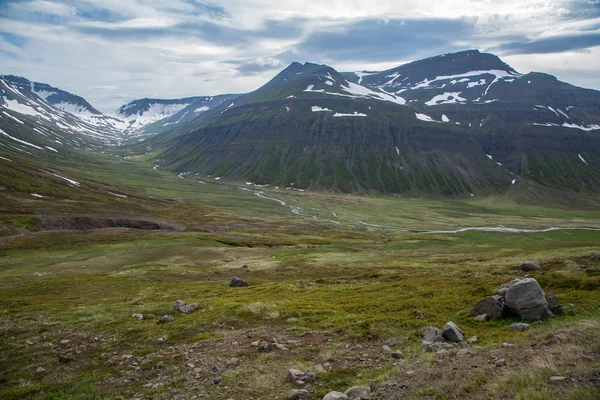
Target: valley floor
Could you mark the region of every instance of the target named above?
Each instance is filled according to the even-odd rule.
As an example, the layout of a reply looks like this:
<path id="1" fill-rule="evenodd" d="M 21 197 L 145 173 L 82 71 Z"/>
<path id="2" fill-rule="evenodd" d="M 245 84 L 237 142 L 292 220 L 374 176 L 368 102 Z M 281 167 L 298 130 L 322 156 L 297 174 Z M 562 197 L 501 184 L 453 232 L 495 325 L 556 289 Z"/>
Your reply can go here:
<path id="1" fill-rule="evenodd" d="M 140 172 L 138 163 L 127 169 L 108 163 L 90 172 L 64 169 L 63 175 L 82 183 L 77 187 L 58 181 L 34 197 L 15 184 L 2 193 L 0 241 L 0 399 L 118 398 L 197 399 L 286 399 L 291 389 L 306 388 L 316 400 L 333 390 L 343 391 L 354 385 L 374 385 L 373 399 L 482 399 L 594 399 L 600 397 L 600 260 L 590 256 L 600 245 L 600 213 L 596 211 L 573 211 L 515 206 L 504 198 L 445 201 L 321 194 L 251 187 L 264 192 L 263 198 L 235 186 L 201 183 L 202 177 L 181 177 L 161 171 Z M 475 322 L 469 308 L 499 285 L 526 274 L 518 268 L 525 259 L 538 262 L 543 270 L 532 274 L 547 292 L 556 292 L 561 303 L 569 306 L 570 312 L 531 326 L 527 332 L 513 332 L 508 326 L 517 319 Z M 423 352 L 418 329 L 428 325 L 441 327 L 450 320 L 456 323 L 468 337 L 477 336 L 469 354 Z M 557 226 L 584 229 L 532 232 L 456 231 L 463 227 L 538 228 Z M 316 380 L 299 387 L 285 380 L 289 368 L 316 372 Z M 145 230 L 123 227 L 123 220 L 157 221 L 163 229 Z M 183 314 L 172 307 L 177 299 L 200 305 L 195 313 Z M 228 287 L 232 276 L 247 280 L 249 287 Z M 172 323 L 156 324 L 164 314 L 175 317 Z M 76 226 L 101 229 L 75 230 Z M 143 314 L 141 321 L 131 315 Z"/>

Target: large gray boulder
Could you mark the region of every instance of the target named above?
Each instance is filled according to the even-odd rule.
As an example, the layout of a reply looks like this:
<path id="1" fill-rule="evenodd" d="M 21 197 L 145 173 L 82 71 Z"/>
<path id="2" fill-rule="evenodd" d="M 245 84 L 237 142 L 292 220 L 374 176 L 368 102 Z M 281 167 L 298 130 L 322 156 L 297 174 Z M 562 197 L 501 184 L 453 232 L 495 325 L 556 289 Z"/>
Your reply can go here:
<path id="1" fill-rule="evenodd" d="M 442 332 L 442 336 L 449 341 L 454 342 L 462 342 L 464 333 L 463 332 L 457 325 L 450 321 L 445 325 L 443 330 Z"/>
<path id="2" fill-rule="evenodd" d="M 509 309 L 524 319 L 533 320 L 540 320 L 551 314 L 548 307 L 548 303 L 545 297 L 544 291 L 536 280 L 532 278 L 526 278 L 515 283 L 508 288 L 506 292 L 506 304 Z"/>
<path id="3" fill-rule="evenodd" d="M 511 281 L 501 285 L 499 287 L 495 289 L 495 291 L 499 296 L 504 297 L 505 297 L 507 291 L 511 286 L 520 281 L 519 279 L 515 279 Z"/>
<path id="4" fill-rule="evenodd" d="M 485 314 L 491 317 L 499 318 L 503 317 L 505 313 L 505 309 L 504 300 L 500 295 L 486 297 L 478 302 L 470 311 L 470 315 L 476 316 L 477 315 Z"/>

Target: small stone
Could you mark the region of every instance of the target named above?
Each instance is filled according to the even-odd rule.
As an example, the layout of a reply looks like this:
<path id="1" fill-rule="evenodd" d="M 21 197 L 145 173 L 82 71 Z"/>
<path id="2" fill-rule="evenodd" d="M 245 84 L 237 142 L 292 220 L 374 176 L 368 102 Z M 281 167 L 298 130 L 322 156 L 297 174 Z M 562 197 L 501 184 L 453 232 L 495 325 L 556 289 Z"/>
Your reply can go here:
<path id="1" fill-rule="evenodd" d="M 470 355 L 472 355 L 472 351 L 469 349 L 460 349 L 456 354 L 456 356 L 460 358 Z"/>
<path id="2" fill-rule="evenodd" d="M 36 372 L 40 373 L 38 372 L 45 372 L 46 370 L 46 369 L 40 366 L 40 368 L 39 366 L 36 370 Z"/>
<path id="3" fill-rule="evenodd" d="M 348 400 L 348 396 L 346 394 L 339 392 L 334 391 L 327 393 L 323 398 L 322 400 Z"/>
<path id="4" fill-rule="evenodd" d="M 593 259 L 600 259 L 600 253 L 594 252 L 593 251 L 590 258 Z"/>
<path id="5" fill-rule="evenodd" d="M 478 338 L 477 336 L 473 336 L 467 340 L 467 342 L 473 344 L 471 343 L 476 343 L 478 342 Z"/>
<path id="6" fill-rule="evenodd" d="M 317 364 L 314 368 L 317 373 L 321 373 L 320 372 L 324 371 L 325 368 L 324 367 L 322 364 Z"/>
<path id="7" fill-rule="evenodd" d="M 364 398 L 368 398 L 370 396 L 371 392 L 370 388 L 365 386 L 356 386 L 350 388 L 345 391 L 346 397 L 347 395 L 350 400 L 356 399 L 360 400 Z"/>
<path id="8" fill-rule="evenodd" d="M 266 353 L 271 352 L 274 350 L 278 348 L 277 344 L 269 342 L 263 342 L 258 346 L 257 350 L 260 352 Z"/>
<path id="9" fill-rule="evenodd" d="M 306 378 L 306 375 L 304 371 L 296 369 L 289 369 L 286 375 L 286 379 L 290 382 L 295 382 L 299 380 L 302 380 Z"/>
<path id="10" fill-rule="evenodd" d="M 211 384 L 216 385 L 218 385 L 221 381 L 221 376 L 218 375 L 216 376 L 211 380 Z"/>
<path id="11" fill-rule="evenodd" d="M 391 352 L 391 347 L 387 345 L 383 345 L 382 348 L 383 350 L 387 352 Z"/>
<path id="12" fill-rule="evenodd" d="M 188 363 L 185 365 L 191 369 L 195 368 L 195 365 L 192 363 Z"/>
<path id="13" fill-rule="evenodd" d="M 565 334 L 559 334 L 555 335 L 556 338 L 562 340 L 568 340 L 569 338 L 569 336 Z"/>
<path id="14" fill-rule="evenodd" d="M 527 261 L 523 263 L 522 263 L 520 267 L 521 270 L 525 272 L 531 272 L 540 271 L 541 269 L 540 265 L 537 263 L 531 261 Z"/>
<path id="15" fill-rule="evenodd" d="M 157 323 L 159 324 L 163 324 L 170 323 L 174 322 L 175 320 L 172 316 L 168 315 L 164 315 L 159 319 Z"/>
<path id="16" fill-rule="evenodd" d="M 156 365 L 157 368 L 162 368 L 164 367 L 164 363 L 163 361 L 159 361 Z"/>
<path id="17" fill-rule="evenodd" d="M 418 310 L 417 310 L 414 312 L 415 318 L 419 319 L 422 319 L 424 315 L 422 311 Z"/>
<path id="18" fill-rule="evenodd" d="M 518 331 L 521 332 L 527 331 L 530 327 L 530 325 L 525 323 L 514 323 L 510 325 L 510 329 L 514 331 Z"/>
<path id="19" fill-rule="evenodd" d="M 502 343 L 502 347 L 506 348 L 511 347 L 515 346 L 514 345 L 509 343 L 504 342 L 506 343 Z"/>
<path id="20" fill-rule="evenodd" d="M 179 311 L 184 314 L 190 314 L 198 310 L 199 308 L 198 304 L 197 303 L 193 303 L 189 304 L 185 302 L 177 299 L 173 307 L 173 308 Z"/>
<path id="21" fill-rule="evenodd" d="M 486 314 L 482 314 L 475 317 L 474 320 L 478 322 L 484 322 L 488 320 L 489 318 L 490 317 Z"/>
<path id="22" fill-rule="evenodd" d="M 549 378 L 550 381 L 555 382 L 559 382 L 567 379 L 566 377 L 560 376 L 553 376 Z"/>
<path id="23" fill-rule="evenodd" d="M 303 389 L 294 389 L 289 392 L 288 391 L 287 399 L 292 400 L 303 399 L 307 399 L 311 398 L 311 395 L 307 390 Z"/>
<path id="24" fill-rule="evenodd" d="M 323 365 L 323 367 L 327 370 L 331 370 L 332 368 L 332 367 L 331 363 L 327 362 L 326 361 Z"/>
<path id="25" fill-rule="evenodd" d="M 494 364 L 497 367 L 502 367 L 506 366 L 506 360 L 504 359 L 499 359 L 495 361 Z"/>
<path id="26" fill-rule="evenodd" d="M 232 287 L 248 287 L 249 285 L 247 282 L 239 278 L 235 277 L 231 279 L 229 286 Z"/>
<path id="27" fill-rule="evenodd" d="M 228 363 L 229 366 L 237 366 L 239 364 L 240 360 L 239 358 L 235 357 L 233 358 L 231 358 Z"/>
<path id="28" fill-rule="evenodd" d="M 253 343 L 252 341 L 250 345 L 253 347 L 258 347 L 260 343 L 260 341 L 254 341 Z"/>
<path id="29" fill-rule="evenodd" d="M 143 320 L 143 314 L 139 314 L 135 313 L 137 314 L 132 314 L 132 317 L 139 321 L 142 320 Z"/>
<path id="30" fill-rule="evenodd" d="M 71 357 L 62 355 L 58 355 L 58 361 L 62 363 L 70 363 L 75 361 L 75 359 Z"/>
<path id="31" fill-rule="evenodd" d="M 400 359 L 404 357 L 402 352 L 398 350 L 391 352 L 391 357 L 395 359 Z"/>
<path id="32" fill-rule="evenodd" d="M 132 302 L 132 305 L 144 305 L 144 302 L 140 301 L 136 301 Z"/>

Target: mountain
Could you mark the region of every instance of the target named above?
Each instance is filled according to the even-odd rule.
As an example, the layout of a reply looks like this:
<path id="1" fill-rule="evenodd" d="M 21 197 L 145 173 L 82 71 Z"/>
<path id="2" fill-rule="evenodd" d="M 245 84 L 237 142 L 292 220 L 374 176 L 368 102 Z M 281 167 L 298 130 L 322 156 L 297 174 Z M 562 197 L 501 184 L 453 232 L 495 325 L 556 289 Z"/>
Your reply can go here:
<path id="1" fill-rule="evenodd" d="M 474 50 L 434 57 L 381 72 L 340 73 L 326 65 L 293 63 L 257 91 L 243 95 L 144 143 L 153 147 L 161 168 L 227 180 L 243 180 L 257 184 L 304 189 L 311 188 L 350 192 L 370 191 L 416 195 L 468 196 L 509 191 L 521 180 L 529 180 L 548 187 L 585 193 L 600 193 L 600 92 L 575 87 L 546 74 L 521 74 L 495 56 Z"/>
<path id="2" fill-rule="evenodd" d="M 52 147 L 53 150 L 67 148 L 94 151 L 100 151 L 108 146 L 115 146 L 123 143 L 124 138 L 121 132 L 122 120 L 101 114 L 86 101 L 80 97 L 42 83 L 33 82 L 21 77 L 9 76 L 0 76 L 0 126 L 2 130 L 0 138 L 9 148 L 17 148 L 27 152 L 33 149 Z"/>
<path id="3" fill-rule="evenodd" d="M 162 132 L 179 123 L 193 118 L 201 113 L 217 106 L 223 102 L 236 97 L 236 95 L 219 95 L 215 96 L 200 96 L 177 99 L 151 99 L 147 98 L 135 100 L 120 107 L 117 114 L 122 119 L 128 123 L 128 125 L 125 131 L 134 136 L 142 136 L 146 134 L 153 134 Z M 159 121 L 159 124 L 153 124 Z"/>

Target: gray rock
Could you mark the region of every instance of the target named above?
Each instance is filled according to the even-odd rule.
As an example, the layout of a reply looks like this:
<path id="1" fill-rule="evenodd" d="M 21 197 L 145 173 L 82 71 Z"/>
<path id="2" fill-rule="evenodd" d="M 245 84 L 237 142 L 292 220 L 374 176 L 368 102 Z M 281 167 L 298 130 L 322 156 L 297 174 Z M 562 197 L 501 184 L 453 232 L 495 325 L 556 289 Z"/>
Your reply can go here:
<path id="1" fill-rule="evenodd" d="M 173 307 L 174 309 L 179 311 L 184 314 L 190 314 L 198 310 L 199 307 L 197 303 L 193 303 L 189 304 L 185 302 L 177 299 Z"/>
<path id="2" fill-rule="evenodd" d="M 141 314 L 135 313 L 137 314 L 132 314 L 132 317 L 139 321 L 139 320 L 143 320 L 143 315 Z"/>
<path id="3" fill-rule="evenodd" d="M 175 320 L 172 316 L 168 315 L 164 315 L 159 319 L 157 323 L 160 324 L 171 323 L 175 321 Z"/>
<path id="4" fill-rule="evenodd" d="M 506 360 L 504 359 L 499 359 L 495 361 L 494 364 L 497 367 L 502 367 L 506 366 Z"/>
<path id="5" fill-rule="evenodd" d="M 555 382 L 559 382 L 567 379 L 566 377 L 560 376 L 553 376 L 549 378 L 550 381 Z"/>
<path id="6" fill-rule="evenodd" d="M 327 393 L 323 398 L 322 400 L 348 400 L 348 396 L 346 394 L 339 392 L 334 391 Z"/>
<path id="7" fill-rule="evenodd" d="M 430 342 L 423 340 L 421 343 L 421 348 L 426 351 L 436 352 L 438 350 L 451 348 L 453 347 L 451 344 L 443 342 Z"/>
<path id="8" fill-rule="evenodd" d="M 211 383 L 214 385 L 218 385 L 221 381 L 221 376 L 217 375 L 211 380 Z"/>
<path id="9" fill-rule="evenodd" d="M 307 390 L 303 389 L 294 389 L 289 392 L 288 393 L 287 398 L 290 400 L 304 399 L 308 399 L 312 397 L 310 393 Z"/>
<path id="10" fill-rule="evenodd" d="M 404 357 L 403 353 L 401 351 L 397 350 L 390 353 L 392 358 L 396 359 L 400 359 Z"/>
<path id="11" fill-rule="evenodd" d="M 39 366 L 36 370 L 36 372 L 40 373 L 38 372 L 45 372 L 46 370 L 46 369 L 40 366 L 40 368 Z"/>
<path id="12" fill-rule="evenodd" d="M 525 272 L 531 272 L 540 271 L 541 269 L 540 265 L 537 263 L 531 261 L 527 261 L 523 263 L 522 263 L 520 267 L 521 270 Z"/>
<path id="13" fill-rule="evenodd" d="M 545 297 L 548 303 L 548 307 L 551 312 L 555 314 L 562 314 L 563 312 L 563 308 L 559 303 L 556 293 L 552 292 L 548 293 Z"/>
<path id="14" fill-rule="evenodd" d="M 422 319 L 424 315 L 422 311 L 418 310 L 417 310 L 414 312 L 415 318 L 419 319 Z"/>
<path id="15" fill-rule="evenodd" d="M 488 320 L 489 320 L 489 318 L 487 314 L 483 314 L 475 317 L 474 320 L 478 322 L 484 322 Z"/>
<path id="16" fill-rule="evenodd" d="M 261 342 L 257 348 L 258 352 L 261 352 L 266 353 L 271 352 L 278 348 L 277 344 L 270 342 Z"/>
<path id="17" fill-rule="evenodd" d="M 367 398 L 370 396 L 371 392 L 370 388 L 365 386 L 356 386 L 348 389 L 344 392 L 348 397 L 348 399 L 353 400 L 353 399 L 357 400 L 361 400 L 363 398 Z"/>
<path id="18" fill-rule="evenodd" d="M 382 348 L 383 350 L 387 352 L 391 352 L 391 347 L 387 345 L 383 345 Z"/>
<path id="19" fill-rule="evenodd" d="M 493 296 L 488 296 L 476 303 L 470 311 L 470 315 L 478 315 L 485 314 L 491 317 L 498 318 L 502 318 L 505 313 L 505 307 L 504 302 L 502 297 L 498 295 Z"/>
<path id="20" fill-rule="evenodd" d="M 517 282 L 510 286 L 506 292 L 506 304 L 510 310 L 525 319 L 532 320 L 540 320 L 549 315 L 548 303 L 545 297 L 544 292 L 538 282 L 532 278 L 526 278 Z"/>
<path id="21" fill-rule="evenodd" d="M 315 374 L 311 372 L 305 372 L 301 370 L 295 369 L 289 369 L 286 375 L 286 380 L 290 382 L 295 383 L 299 381 L 314 381 L 315 379 Z"/>
<path id="22" fill-rule="evenodd" d="M 514 331 L 518 331 L 522 332 L 527 331 L 530 327 L 530 325 L 525 323 L 514 323 L 510 325 L 510 329 Z"/>
<path id="23" fill-rule="evenodd" d="M 423 336 L 423 340 L 427 342 L 444 342 L 444 338 L 442 336 L 442 331 L 439 329 L 435 327 L 429 326 L 423 327 L 420 331 Z"/>
<path id="24" fill-rule="evenodd" d="M 461 342 L 463 339 L 463 332 L 454 323 L 450 321 L 445 325 L 443 330 L 442 332 L 442 336 L 449 341 L 454 342 Z"/>
<path id="25" fill-rule="evenodd" d="M 144 305 L 144 302 L 140 301 L 136 301 L 132 302 L 132 305 Z"/>
<path id="26" fill-rule="evenodd" d="M 471 338 L 467 339 L 467 342 L 472 344 L 473 343 L 477 343 L 478 341 L 478 337 L 476 336 L 472 336 Z"/>
<path id="27" fill-rule="evenodd" d="M 593 259 L 600 259 L 600 253 L 594 252 L 593 251 L 590 258 Z"/>
<path id="28" fill-rule="evenodd" d="M 231 279 L 229 286 L 232 287 L 248 287 L 249 285 L 247 282 L 239 278 L 235 277 Z"/>
<path id="29" fill-rule="evenodd" d="M 469 349 L 460 349 L 456 354 L 457 357 L 461 358 L 467 356 L 472 355 L 472 351 Z"/>

